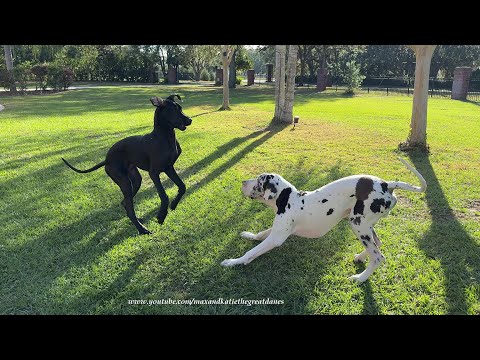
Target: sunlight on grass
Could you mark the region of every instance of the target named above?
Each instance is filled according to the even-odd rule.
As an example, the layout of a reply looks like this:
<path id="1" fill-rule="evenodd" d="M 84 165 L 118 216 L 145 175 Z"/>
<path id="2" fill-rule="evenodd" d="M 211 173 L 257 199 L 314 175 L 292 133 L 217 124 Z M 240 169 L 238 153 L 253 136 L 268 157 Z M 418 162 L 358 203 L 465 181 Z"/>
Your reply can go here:
<path id="1" fill-rule="evenodd" d="M 1 98 L 5 108 L 0 114 L 0 222 L 0 314 L 472 314 L 480 314 L 480 203 L 480 103 L 429 98 L 427 133 L 431 154 L 427 157 L 416 152 L 407 155 L 397 152 L 397 145 L 407 137 L 413 98 L 373 93 L 347 97 L 330 89 L 322 93 L 303 88 L 296 91 L 294 114 L 301 118 L 297 127 L 268 127 L 274 110 L 274 88 L 266 86 L 239 87 L 231 91 L 231 111 L 216 111 L 222 102 L 221 88 L 201 86 L 162 86 L 151 88 L 109 86 L 48 95 Z M 416 179 L 395 157 L 407 157 L 427 179 L 427 193 L 396 192 L 400 202 L 376 227 L 387 261 L 361 286 L 350 282 L 347 277 L 365 268 L 353 263 L 353 255 L 363 248 L 344 221 L 321 239 L 304 239 L 295 237 L 246 266 L 225 269 L 218 264 L 224 259 L 239 256 L 256 244 L 238 237 L 242 230 L 257 232 L 270 227 L 275 214 L 263 205 L 241 196 L 241 181 L 265 172 L 278 172 L 300 189 L 312 190 L 341 177 L 359 173 L 373 174 L 387 180 L 400 180 L 418 184 Z M 141 189 L 135 199 L 135 208 L 153 234 L 139 238 L 120 204 L 123 195 L 102 169 L 89 174 L 74 174 L 59 160 L 62 156 L 81 169 L 101 162 L 110 146 L 123 137 L 152 131 L 154 109 L 148 99 L 154 95 L 165 97 L 174 92 L 182 95 L 184 112 L 194 120 L 186 132 L 176 132 L 183 151 L 175 167 L 187 186 L 187 194 L 161 227 L 154 219 L 160 202 L 153 183 L 144 171 Z M 284 305 L 226 306 L 128 305 L 128 299 L 284 299 Z M 163 173 L 161 179 L 170 198 L 175 196 L 177 189 Z"/>

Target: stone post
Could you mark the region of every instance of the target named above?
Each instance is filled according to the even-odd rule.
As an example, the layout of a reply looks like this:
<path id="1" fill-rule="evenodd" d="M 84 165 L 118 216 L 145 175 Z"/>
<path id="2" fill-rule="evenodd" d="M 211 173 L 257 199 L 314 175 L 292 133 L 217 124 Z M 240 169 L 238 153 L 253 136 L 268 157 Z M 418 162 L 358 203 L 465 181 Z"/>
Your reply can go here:
<path id="1" fill-rule="evenodd" d="M 168 84 L 178 84 L 177 72 L 176 68 L 172 67 L 171 66 L 168 70 L 167 74 L 167 78 Z"/>
<path id="2" fill-rule="evenodd" d="M 454 71 L 454 78 L 452 86 L 452 91 L 451 98 L 458 100 L 466 100 L 467 95 L 468 91 L 469 83 L 472 72 L 472 68 L 468 67 L 456 67 Z"/>
<path id="3" fill-rule="evenodd" d="M 266 82 L 272 82 L 273 72 L 273 64 L 269 63 L 267 64 L 266 65 Z"/>
<path id="4" fill-rule="evenodd" d="M 248 69 L 250 70 L 247 70 L 247 86 L 254 85 L 255 73 L 256 72 L 252 69 Z"/>
<path id="5" fill-rule="evenodd" d="M 223 84 L 223 69 L 219 68 L 216 69 L 215 82 L 215 86 L 222 86 Z"/>

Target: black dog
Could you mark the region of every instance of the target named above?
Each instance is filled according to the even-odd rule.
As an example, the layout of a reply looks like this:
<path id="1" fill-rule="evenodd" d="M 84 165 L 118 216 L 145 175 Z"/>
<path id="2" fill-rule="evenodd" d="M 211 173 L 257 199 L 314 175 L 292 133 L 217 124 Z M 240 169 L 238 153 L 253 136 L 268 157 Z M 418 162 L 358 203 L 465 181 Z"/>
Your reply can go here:
<path id="1" fill-rule="evenodd" d="M 126 210 L 128 216 L 140 234 L 151 234 L 149 230 L 145 228 L 136 216 L 133 205 L 133 198 L 139 190 L 142 179 L 137 167 L 148 172 L 156 187 L 161 200 L 161 205 L 157 217 L 159 223 L 162 225 L 167 215 L 169 199 L 160 181 L 159 175 L 162 171 L 178 186 L 178 194 L 171 203 L 170 208 L 174 210 L 186 190 L 185 185 L 176 172 L 173 166 L 182 151 L 176 138 L 174 128 L 184 131 L 191 124 L 192 120 L 184 114 L 180 105 L 174 101 L 176 96 L 181 101 L 180 95 L 174 94 L 163 100 L 157 97 L 151 98 L 151 102 L 156 108 L 154 118 L 154 130 L 150 133 L 143 136 L 130 136 L 115 143 L 109 150 L 104 161 L 87 170 L 80 170 L 75 168 L 62 158 L 66 165 L 75 171 L 81 173 L 89 173 L 105 165 L 106 172 L 120 188 L 124 196 L 122 204 Z"/>

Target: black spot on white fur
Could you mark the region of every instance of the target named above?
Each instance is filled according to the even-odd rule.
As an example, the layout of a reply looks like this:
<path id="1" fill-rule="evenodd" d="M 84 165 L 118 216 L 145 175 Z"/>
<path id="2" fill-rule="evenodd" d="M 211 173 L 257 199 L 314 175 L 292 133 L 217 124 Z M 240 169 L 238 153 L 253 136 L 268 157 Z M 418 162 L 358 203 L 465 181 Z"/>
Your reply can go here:
<path id="1" fill-rule="evenodd" d="M 364 241 L 362 241 L 363 245 L 366 247 L 368 247 L 367 243 Z"/>
<path id="2" fill-rule="evenodd" d="M 359 214 L 363 215 L 364 209 L 364 202 L 358 199 L 354 207 L 354 215 Z"/>
<path id="3" fill-rule="evenodd" d="M 305 191 L 299 191 L 298 195 L 299 193 L 299 196 L 303 196 L 307 194 L 306 193 Z"/>
<path id="4" fill-rule="evenodd" d="M 285 208 L 288 202 L 290 194 L 291 194 L 292 190 L 289 186 L 288 188 L 283 189 L 279 195 L 276 201 L 277 210 L 277 214 L 280 214 L 285 213 Z"/>
<path id="5" fill-rule="evenodd" d="M 384 193 L 388 191 L 388 184 L 386 182 L 382 182 L 381 185 L 382 189 Z"/>
<path id="6" fill-rule="evenodd" d="M 375 213 L 381 212 L 380 207 L 383 206 L 385 207 L 385 201 L 382 197 L 381 199 L 374 199 L 370 207 L 371 211 Z"/>
<path id="7" fill-rule="evenodd" d="M 358 181 L 356 185 L 355 193 L 357 200 L 362 200 L 362 201 L 367 199 L 369 194 L 373 191 L 373 180 L 369 178 L 365 177 L 361 177 Z"/>
<path id="8" fill-rule="evenodd" d="M 367 235 L 362 235 L 360 236 L 362 240 L 363 239 L 369 241 L 371 240 L 369 236 Z"/>
<path id="9" fill-rule="evenodd" d="M 354 197 L 355 195 L 356 194 L 352 194 L 351 196 L 350 194 L 350 197 Z"/>
<path id="10" fill-rule="evenodd" d="M 389 200 L 385 202 L 385 207 L 386 209 L 390 208 L 391 202 L 390 200 Z"/>
<path id="11" fill-rule="evenodd" d="M 327 199 L 323 199 L 322 202 L 323 203 L 327 202 L 328 200 Z"/>
<path id="12" fill-rule="evenodd" d="M 326 215 L 331 215 L 334 211 L 334 209 L 332 208 L 330 208 Z"/>

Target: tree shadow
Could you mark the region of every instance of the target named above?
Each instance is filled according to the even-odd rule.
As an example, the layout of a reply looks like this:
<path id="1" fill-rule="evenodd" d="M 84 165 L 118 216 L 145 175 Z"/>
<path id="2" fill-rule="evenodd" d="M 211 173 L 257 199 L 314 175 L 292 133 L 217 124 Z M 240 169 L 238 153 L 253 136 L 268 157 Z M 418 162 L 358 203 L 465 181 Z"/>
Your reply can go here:
<path id="1" fill-rule="evenodd" d="M 424 177 L 427 183 L 426 199 L 430 212 L 432 223 L 427 233 L 418 240 L 419 247 L 429 258 L 438 259 L 441 263 L 445 278 L 446 298 L 449 314 L 467 314 L 469 305 L 467 301 L 467 288 L 472 287 L 480 288 L 480 247 L 464 228 L 450 206 L 437 177 L 428 156 L 419 151 L 407 153 L 415 167 Z"/>

